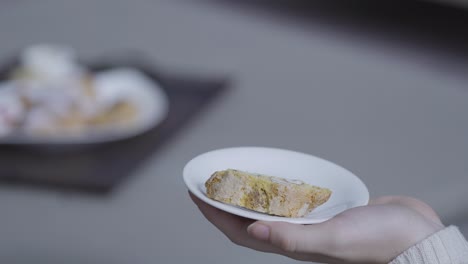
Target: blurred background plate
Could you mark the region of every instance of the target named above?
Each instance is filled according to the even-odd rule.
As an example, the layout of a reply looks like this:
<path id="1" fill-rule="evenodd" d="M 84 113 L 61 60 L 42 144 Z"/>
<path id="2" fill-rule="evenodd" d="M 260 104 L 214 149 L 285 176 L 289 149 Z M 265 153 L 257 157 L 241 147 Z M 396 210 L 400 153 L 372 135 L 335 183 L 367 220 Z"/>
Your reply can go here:
<path id="1" fill-rule="evenodd" d="M 141 134 L 158 125 L 166 118 L 169 110 L 169 102 L 168 97 L 155 78 L 151 78 L 146 74 L 141 75 L 139 71 L 134 71 L 138 68 L 131 67 L 113 66 L 110 65 L 99 69 L 95 68 L 92 72 L 96 78 L 116 78 L 123 77 L 138 78 L 138 85 L 133 87 L 135 98 L 133 99 L 139 103 L 136 105 L 138 113 L 134 121 L 130 124 L 111 124 L 88 126 L 86 130 L 77 134 L 69 134 L 65 133 L 61 134 L 56 133 L 52 134 L 42 134 L 28 135 L 20 131 L 4 137 L 0 137 L 0 144 L 23 145 L 69 145 L 92 144 L 102 143 L 116 141 L 126 139 Z M 12 63 L 3 70 L 0 74 L 0 81 L 6 81 L 9 74 L 15 66 L 16 63 Z M 92 65 L 90 65 L 89 69 L 93 69 Z M 102 73 L 107 75 L 104 77 Z M 109 74 L 110 70 L 113 73 Z"/>

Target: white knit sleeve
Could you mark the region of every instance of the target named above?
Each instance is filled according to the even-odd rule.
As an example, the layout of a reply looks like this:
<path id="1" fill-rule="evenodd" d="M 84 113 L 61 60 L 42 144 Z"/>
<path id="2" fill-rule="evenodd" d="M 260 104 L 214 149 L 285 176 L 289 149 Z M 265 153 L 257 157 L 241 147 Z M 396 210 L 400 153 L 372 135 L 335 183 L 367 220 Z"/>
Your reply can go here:
<path id="1" fill-rule="evenodd" d="M 468 243 L 460 232 L 458 228 L 454 226 L 450 226 L 435 233 L 424 240 L 413 246 L 404 252 L 391 262 L 389 264 L 464 264 L 468 264 Z"/>

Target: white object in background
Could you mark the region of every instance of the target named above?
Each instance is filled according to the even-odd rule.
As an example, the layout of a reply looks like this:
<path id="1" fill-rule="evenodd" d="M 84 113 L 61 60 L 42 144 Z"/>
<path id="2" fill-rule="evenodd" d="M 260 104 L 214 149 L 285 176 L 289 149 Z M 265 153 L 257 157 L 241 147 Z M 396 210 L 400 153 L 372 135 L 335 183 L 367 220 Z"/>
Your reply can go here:
<path id="1" fill-rule="evenodd" d="M 47 44 L 39 44 L 27 48 L 21 55 L 20 61 L 22 69 L 35 78 L 47 81 L 48 80 L 61 80 L 69 78 L 71 76 L 76 76 L 76 74 L 83 71 L 76 61 L 76 56 L 75 52 L 72 48 L 64 46 Z"/>
<path id="2" fill-rule="evenodd" d="M 16 93 L 14 88 L 12 84 L 8 82 L 4 83 L 0 83 L 0 136 L 4 136 L 9 134 L 10 132 L 14 130 L 16 124 L 24 117 L 25 111 L 20 96 Z"/>
<path id="3" fill-rule="evenodd" d="M 25 134 L 32 135 L 39 133 L 44 133 L 48 131 L 53 131 L 53 129 L 56 125 L 56 117 L 45 108 L 35 108 L 30 110 L 25 119 L 23 127 Z"/>
<path id="4" fill-rule="evenodd" d="M 60 117 L 69 116 L 70 109 L 77 103 L 85 99 L 82 93 L 83 87 L 83 80 L 85 77 L 85 70 L 76 60 L 75 52 L 72 48 L 64 46 L 48 44 L 39 44 L 28 47 L 24 50 L 20 57 L 20 64 L 19 68 L 21 75 L 17 82 L 17 87 L 26 98 L 32 103 L 46 109 L 50 113 Z"/>
<path id="5" fill-rule="evenodd" d="M 144 124 L 159 122 L 164 118 L 168 110 L 168 99 L 164 92 L 151 80 L 139 71 L 131 68 L 117 68 L 96 74 L 94 78 L 93 83 L 95 90 L 95 95 L 96 105 L 106 110 L 118 103 L 123 101 L 128 102 L 136 106 L 138 114 L 135 123 L 139 126 L 147 126 Z"/>
<path id="6" fill-rule="evenodd" d="M 359 206 L 367 205 L 369 200 L 369 191 L 363 182 L 351 172 L 333 163 L 311 155 L 287 150 L 259 147 L 238 147 L 216 150 L 200 155 L 188 162 L 183 171 L 184 180 L 189 190 L 196 196 L 205 202 L 217 208 L 233 214 L 252 219 L 268 221 L 281 221 L 300 224 L 311 224 L 323 222 L 348 209 Z M 206 197 L 205 181 L 216 171 L 224 170 L 228 168 L 280 177 L 291 180 L 299 180 L 309 184 L 332 189 L 332 195 L 328 201 L 315 209 L 309 214 L 302 218 L 291 218 L 274 216 L 249 210 L 239 207 L 219 202 Z"/>

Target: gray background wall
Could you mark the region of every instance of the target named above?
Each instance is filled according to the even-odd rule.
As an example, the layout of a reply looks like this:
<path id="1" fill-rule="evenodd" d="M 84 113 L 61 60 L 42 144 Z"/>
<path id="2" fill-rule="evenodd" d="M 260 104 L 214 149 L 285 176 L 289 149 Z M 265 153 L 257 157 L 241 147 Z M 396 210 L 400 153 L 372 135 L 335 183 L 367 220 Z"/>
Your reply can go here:
<path id="1" fill-rule="evenodd" d="M 234 246 L 204 219 L 189 199 L 181 175 L 183 165 L 196 154 L 217 148 L 242 145 L 274 146 L 306 152 L 331 160 L 355 172 L 368 185 L 372 196 L 391 194 L 411 195 L 427 201 L 442 216 L 446 223 L 460 225 L 468 235 L 468 207 L 466 200 L 468 157 L 468 61 L 465 11 L 419 3 L 384 3 L 378 6 L 369 2 L 341 4 L 336 1 L 318 1 L 313 4 L 300 2 L 295 4 L 236 1 L 168 1 L 21 0 L 0 2 L 0 59 L 5 59 L 27 45 L 40 42 L 64 43 L 74 46 L 85 59 L 130 49 L 139 50 L 170 71 L 181 71 L 204 75 L 229 75 L 234 82 L 231 90 L 217 101 L 164 148 L 163 155 L 148 159 L 128 180 L 109 196 L 101 197 L 35 188 L 0 185 L 0 263 L 295 263 L 287 258 L 260 253 Z"/>

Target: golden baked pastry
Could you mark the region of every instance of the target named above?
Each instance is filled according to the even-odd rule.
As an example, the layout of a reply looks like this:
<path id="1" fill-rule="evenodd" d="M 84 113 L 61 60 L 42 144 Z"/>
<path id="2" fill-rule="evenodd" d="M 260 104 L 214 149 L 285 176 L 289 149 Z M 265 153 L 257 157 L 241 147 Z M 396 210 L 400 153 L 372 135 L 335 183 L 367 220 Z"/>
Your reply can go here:
<path id="1" fill-rule="evenodd" d="M 206 181 L 205 185 L 208 197 L 215 200 L 225 203 L 246 208 L 255 211 L 268 214 L 287 217 L 302 217 L 308 214 L 314 209 L 327 201 L 331 195 L 331 190 L 311 185 L 298 181 L 290 181 L 282 178 L 270 176 L 249 173 L 231 169 L 221 171 L 217 171 Z"/>

